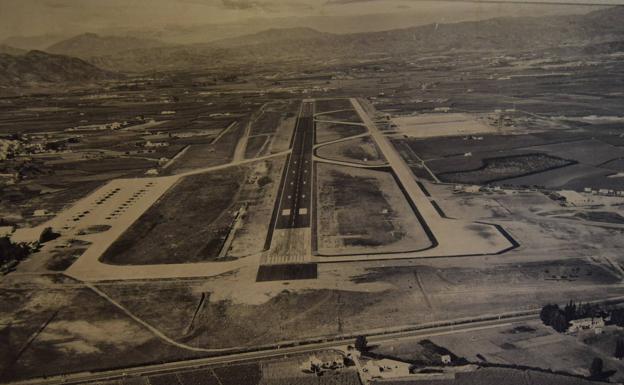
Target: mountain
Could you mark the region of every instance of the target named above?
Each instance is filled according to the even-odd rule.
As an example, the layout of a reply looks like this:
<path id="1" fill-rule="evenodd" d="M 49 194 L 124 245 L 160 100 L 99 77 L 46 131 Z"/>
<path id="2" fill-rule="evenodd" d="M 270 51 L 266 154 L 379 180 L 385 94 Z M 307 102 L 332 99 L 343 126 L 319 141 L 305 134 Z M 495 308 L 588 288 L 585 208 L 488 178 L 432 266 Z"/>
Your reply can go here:
<path id="1" fill-rule="evenodd" d="M 102 68 L 126 71 L 161 70 L 216 67 L 226 68 L 238 64 L 252 64 L 283 63 L 288 61 L 305 62 L 355 59 L 369 57 L 374 54 L 391 56 L 412 55 L 424 52 L 450 52 L 458 50 L 485 50 L 524 51 L 550 49 L 573 46 L 586 46 L 620 41 L 624 41 L 624 24 L 617 20 L 624 20 L 624 7 L 615 7 L 580 15 L 564 15 L 537 17 L 505 17 L 448 24 L 434 24 L 394 30 L 349 34 L 335 34 L 319 32 L 308 28 L 272 29 L 249 35 L 202 44 L 148 48 L 127 51 L 122 55 L 101 55 L 89 60 Z"/>
<path id="2" fill-rule="evenodd" d="M 103 70 L 97 67 L 80 59 L 59 55 L 55 55 L 40 51 L 31 51 L 25 54 L 16 56 L 7 54 L 0 54 L 0 85 L 16 87 L 45 83 L 76 83 L 97 81 L 114 78 L 116 75 L 108 71 Z"/>
<path id="3" fill-rule="evenodd" d="M 1 42 L 2 44 L 17 48 L 22 49 L 26 51 L 33 50 L 43 50 L 53 44 L 67 38 L 69 36 L 47 34 L 46 35 L 28 36 L 11 36 L 5 39 Z"/>
<path id="4" fill-rule="evenodd" d="M 310 40 L 319 40 L 326 39 L 334 34 L 319 32 L 313 28 L 301 28 L 272 28 L 252 34 L 214 41 L 208 44 L 210 46 L 224 48 L 255 46 L 269 44 L 296 44 Z"/>
<path id="5" fill-rule="evenodd" d="M 21 55 L 26 53 L 28 51 L 17 48 L 3 44 L 0 44 L 0 54 L 7 54 L 16 56 L 17 55 Z"/>
<path id="6" fill-rule="evenodd" d="M 118 54 L 127 51 L 138 49 L 146 49 L 165 46 L 165 44 L 157 40 L 140 38 L 125 36 L 102 36 L 92 33 L 85 33 L 56 43 L 48 47 L 45 51 L 51 53 L 77 57 L 87 59 L 93 57 Z"/>

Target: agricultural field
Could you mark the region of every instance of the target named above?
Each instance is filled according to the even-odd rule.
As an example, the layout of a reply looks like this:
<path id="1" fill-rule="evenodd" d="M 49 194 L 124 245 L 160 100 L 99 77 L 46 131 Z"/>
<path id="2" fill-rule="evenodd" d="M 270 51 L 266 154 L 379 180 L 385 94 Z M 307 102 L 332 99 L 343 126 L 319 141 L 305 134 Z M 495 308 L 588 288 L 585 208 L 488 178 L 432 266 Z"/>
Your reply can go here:
<path id="1" fill-rule="evenodd" d="M 5 220 L 20 226 L 36 225 L 46 219 L 32 216 L 34 210 L 41 209 L 56 213 L 105 183 L 116 178 L 143 176 L 149 170 L 156 169 L 163 173 L 173 173 L 227 162 L 231 157 L 244 125 L 252 111 L 260 107 L 264 101 L 260 99 L 251 101 L 243 105 L 228 97 L 218 98 L 211 94 L 191 93 L 184 87 L 125 89 L 94 90 L 50 96 L 36 95 L 6 99 L 0 106 L 0 139 L 20 142 L 21 147 L 36 148 L 31 152 L 27 152 L 1 162 L 0 174 L 16 174 L 16 180 L 0 180 L 3 198 L 0 204 L 0 212 Z M 183 150 L 184 154 L 165 170 L 160 168 Z M 222 133 L 217 145 L 213 145 L 214 140 Z M 223 131 L 232 125 L 231 130 Z"/>
<path id="2" fill-rule="evenodd" d="M 475 384 L 484 385 L 495 385 L 499 384 L 514 385 L 595 385 L 604 383 L 599 381 L 592 381 L 575 376 L 545 372 L 537 370 L 532 370 L 505 368 L 484 367 L 473 371 L 465 371 L 454 374 L 451 378 L 446 377 L 438 378 L 433 377 L 429 379 L 397 380 L 372 381 L 370 385 L 471 385 Z"/>
<path id="3" fill-rule="evenodd" d="M 347 140 L 319 147 L 316 151 L 316 155 L 326 159 L 359 164 L 375 166 L 380 166 L 386 164 L 386 161 L 373 139 L 369 136 Z"/>
<path id="4" fill-rule="evenodd" d="M 432 342 L 445 347 L 471 362 L 484 362 L 512 367 L 521 366 L 550 371 L 559 371 L 585 377 L 589 375 L 589 368 L 594 357 L 603 357 L 605 372 L 613 370 L 614 374 L 609 378 L 610 382 L 620 382 L 624 376 L 624 364 L 619 360 L 613 357 L 616 339 L 624 334 L 619 328 L 612 326 L 607 327 L 602 334 L 597 335 L 592 331 L 587 331 L 572 335 L 561 334 L 544 325 L 539 320 L 511 326 L 475 332 L 471 333 L 470 343 L 466 343 L 465 336 L 451 335 L 432 337 Z"/>
<path id="5" fill-rule="evenodd" d="M 234 364 L 223 366 L 217 366 L 171 373 L 129 378 L 124 380 L 105 382 L 98 382 L 97 385 L 170 385 L 175 384 L 184 385 L 289 385 L 294 383 L 305 385 L 361 385 L 356 368 L 352 367 L 325 371 L 321 377 L 302 367 L 309 363 L 310 356 L 301 355 L 277 360 L 266 360 L 245 364 Z M 335 352 L 321 351 L 313 355 L 322 360 L 342 359 L 341 355 Z"/>
<path id="6" fill-rule="evenodd" d="M 366 126 L 347 124 L 333 123 L 316 121 L 315 137 L 316 143 L 324 143 L 366 133 L 367 131 Z"/>

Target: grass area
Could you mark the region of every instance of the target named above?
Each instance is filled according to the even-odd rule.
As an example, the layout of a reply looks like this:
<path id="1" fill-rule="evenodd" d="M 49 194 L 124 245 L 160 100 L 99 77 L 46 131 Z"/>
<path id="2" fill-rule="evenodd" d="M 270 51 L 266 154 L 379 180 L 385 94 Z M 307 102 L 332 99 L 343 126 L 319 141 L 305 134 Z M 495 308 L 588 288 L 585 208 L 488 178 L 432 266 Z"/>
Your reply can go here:
<path id="1" fill-rule="evenodd" d="M 439 179 L 445 182 L 472 184 L 485 184 L 510 178 L 518 177 L 563 167 L 574 164 L 575 162 L 543 154 L 526 154 L 524 155 L 519 155 L 482 159 L 483 165 L 477 169 L 465 171 L 438 173 Z"/>
<path id="2" fill-rule="evenodd" d="M 607 223 L 620 224 L 624 224 L 624 216 L 614 212 L 602 211 L 585 211 L 574 214 L 574 217 L 589 221 L 602 222 Z"/>
<path id="3" fill-rule="evenodd" d="M 343 110 L 352 108 L 352 105 L 349 99 L 318 99 L 315 103 L 315 112 L 320 113 L 334 111 Z"/>
<path id="4" fill-rule="evenodd" d="M 317 120 L 334 121 L 345 122 L 358 123 L 362 123 L 360 118 L 356 111 L 351 108 L 347 109 L 334 112 L 324 113 L 316 115 L 315 117 Z"/>
<path id="5" fill-rule="evenodd" d="M 382 165 L 386 164 L 385 158 L 371 137 L 367 136 L 327 145 L 319 148 L 317 151 L 317 156 L 327 159 L 369 165 Z"/>
<path id="6" fill-rule="evenodd" d="M 420 249 L 431 245 L 423 229 L 404 196 L 390 173 L 324 164 L 318 164 L 317 190 L 318 210 L 318 249 L 321 254 L 333 255 L 342 253 L 371 252 Z"/>
<path id="7" fill-rule="evenodd" d="M 141 326 L 130 319 L 118 309 L 88 289 L 65 289 L 61 285 L 44 289 L 10 290 L 5 289 L 0 292 L 3 305 L 2 314 L 10 320 L 11 324 L 0 329 L 3 336 L 0 340 L 0 351 L 4 352 L 0 381 L 10 381 L 83 371 L 130 366 L 178 358 L 190 358 L 192 354 L 162 342 Z M 13 306 L 13 311 L 7 311 L 4 306 Z M 42 278 L 38 278 L 35 283 L 42 283 Z M 28 339 L 32 339 L 31 343 L 27 344 Z"/>
<path id="8" fill-rule="evenodd" d="M 259 136 L 249 137 L 245 153 L 245 158 L 252 158 L 263 155 L 265 154 L 268 147 L 264 144 L 271 138 L 268 136 L 263 135 Z M 264 148 L 264 151 L 259 151 Z"/>
<path id="9" fill-rule="evenodd" d="M 53 271 L 64 271 L 72 265 L 87 249 L 83 247 L 70 247 L 68 248 L 58 249 L 53 251 L 51 257 L 46 263 L 46 268 Z"/>
<path id="10" fill-rule="evenodd" d="M 226 163 L 230 161 L 234 153 L 238 141 L 244 130 L 244 122 L 239 122 L 239 124 L 232 128 L 219 139 L 216 143 L 212 144 L 212 139 L 207 139 L 203 142 L 196 142 L 190 145 L 187 151 L 174 162 L 166 171 L 170 173 L 178 173 L 204 167 L 208 167 Z"/>
<path id="11" fill-rule="evenodd" d="M 143 214 L 102 256 L 102 261 L 106 263 L 126 265 L 184 263 L 207 261 L 213 260 L 217 257 L 228 234 L 236 212 L 241 208 L 235 205 L 239 192 L 243 185 L 246 168 L 232 168 L 214 173 L 200 174 L 186 177 L 169 191 L 154 205 Z"/>
<path id="12" fill-rule="evenodd" d="M 363 126 L 334 123 L 317 122 L 315 134 L 316 138 L 316 143 L 324 143 L 365 133 L 367 129 Z"/>

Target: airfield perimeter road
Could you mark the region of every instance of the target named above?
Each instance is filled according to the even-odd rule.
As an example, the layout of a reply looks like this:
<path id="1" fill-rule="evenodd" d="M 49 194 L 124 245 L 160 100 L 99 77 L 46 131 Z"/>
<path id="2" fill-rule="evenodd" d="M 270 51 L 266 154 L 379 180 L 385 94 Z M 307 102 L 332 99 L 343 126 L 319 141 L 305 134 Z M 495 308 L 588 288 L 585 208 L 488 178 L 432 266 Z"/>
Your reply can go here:
<path id="1" fill-rule="evenodd" d="M 311 196 L 312 156 L 314 133 L 314 102 L 303 101 L 295 129 L 292 151 L 288 161 L 286 172 L 282 181 L 283 185 L 275 228 L 280 229 L 305 228 L 310 226 Z"/>
<path id="2" fill-rule="evenodd" d="M 342 339 L 344 340 L 313 343 L 297 346 L 293 346 L 247 352 L 208 358 L 204 358 L 122 369 L 98 372 L 86 372 L 54 377 L 29 380 L 11 383 L 15 385 L 51 385 L 95 383 L 93 382 L 117 380 L 132 376 L 142 376 L 159 374 L 178 371 L 199 369 L 208 366 L 248 362 L 314 352 L 325 349 L 339 349 L 352 343 L 352 339 Z M 539 310 L 533 310 L 514 315 L 492 316 L 486 320 L 478 321 L 467 321 L 460 324 L 424 328 L 417 330 L 401 331 L 393 333 L 372 334 L 367 336 L 369 342 L 374 343 L 427 338 L 436 336 L 468 332 L 494 328 L 509 327 L 515 322 L 533 321 L 538 319 Z"/>

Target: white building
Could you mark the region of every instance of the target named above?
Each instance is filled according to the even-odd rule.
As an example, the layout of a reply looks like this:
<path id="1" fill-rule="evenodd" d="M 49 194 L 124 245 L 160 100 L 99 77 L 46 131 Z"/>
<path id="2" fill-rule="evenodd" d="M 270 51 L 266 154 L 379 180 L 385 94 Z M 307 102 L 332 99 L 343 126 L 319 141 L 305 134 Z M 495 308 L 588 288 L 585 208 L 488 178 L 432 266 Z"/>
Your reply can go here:
<path id="1" fill-rule="evenodd" d="M 567 332 L 572 333 L 582 330 L 593 330 L 600 331 L 604 328 L 605 324 L 604 320 L 600 317 L 594 318 L 587 318 L 575 320 L 570 321 L 570 325 Z"/>

